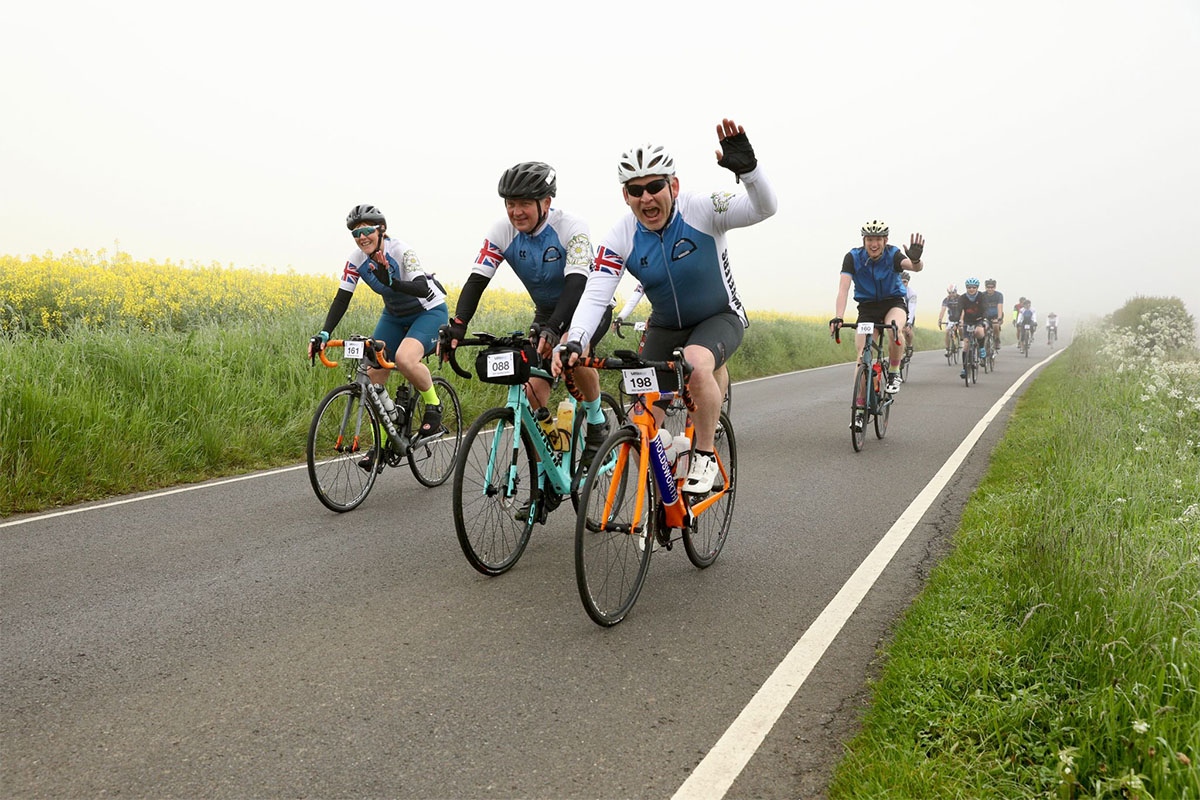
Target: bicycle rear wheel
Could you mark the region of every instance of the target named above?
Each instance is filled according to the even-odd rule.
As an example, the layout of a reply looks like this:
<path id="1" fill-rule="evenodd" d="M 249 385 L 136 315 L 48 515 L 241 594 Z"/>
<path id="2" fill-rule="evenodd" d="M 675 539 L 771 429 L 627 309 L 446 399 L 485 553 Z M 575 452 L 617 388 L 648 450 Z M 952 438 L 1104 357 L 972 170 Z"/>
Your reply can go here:
<path id="1" fill-rule="evenodd" d="M 733 386 L 732 382 L 730 382 L 727 387 L 723 401 L 722 410 L 726 415 L 731 417 Z"/>
<path id="2" fill-rule="evenodd" d="M 578 591 L 585 610 L 594 622 L 605 627 L 619 623 L 632 608 L 644 583 L 656 537 L 658 499 L 653 479 L 648 472 L 643 484 L 639 477 L 640 435 L 636 428 L 622 427 L 610 436 L 597 454 L 600 463 L 613 460 L 614 470 L 597 470 L 588 475 L 576 521 L 575 562 Z M 640 495 L 642 502 L 637 518 L 635 508 Z"/>
<path id="3" fill-rule="evenodd" d="M 312 487 L 319 501 L 334 512 L 346 512 L 358 506 L 368 495 L 376 479 L 381 458 L 380 422 L 372 405 L 364 398 L 360 384 L 348 384 L 331 390 L 321 401 L 311 423 L 306 447 L 308 472 Z M 366 458 L 370 459 L 365 469 L 358 465 Z"/>
<path id="4" fill-rule="evenodd" d="M 696 516 L 693 527 L 684 529 L 683 534 L 684 547 L 690 561 L 698 568 L 706 568 L 715 561 L 728 537 L 736 495 L 737 467 L 737 450 L 733 427 L 727 413 L 721 412 L 714 438 L 714 447 L 721 471 L 713 487 L 713 493 L 725 486 L 726 492 Z M 697 495 L 685 495 L 692 507 L 706 499 Z"/>
<path id="5" fill-rule="evenodd" d="M 864 364 L 858 364 L 853 389 L 851 409 L 851 423 L 850 428 L 853 448 L 855 452 L 861 451 L 865 442 L 865 427 L 867 415 L 867 407 L 866 403 L 869 377 L 869 370 Z"/>
<path id="6" fill-rule="evenodd" d="M 516 441 L 513 409 L 506 407 L 497 407 L 484 412 L 471 426 L 463 437 L 462 449 L 455 463 L 453 490 L 453 515 L 459 543 L 469 563 L 478 571 L 487 575 L 498 575 L 510 569 L 519 559 L 529 540 L 536 515 L 529 504 L 537 478 L 537 469 L 528 435 L 523 430 L 520 442 Z M 526 510 L 524 519 L 517 519 L 522 509 Z M 525 455 L 519 453 L 523 446 Z"/>
<path id="7" fill-rule="evenodd" d="M 410 469 L 417 480 L 427 487 L 435 487 L 444 483 L 452 474 L 463 435 L 461 427 L 461 408 L 457 394 L 450 383 L 443 378 L 434 376 L 432 387 L 436 392 L 442 408 L 441 432 L 420 442 L 417 447 L 410 448 L 408 455 Z M 410 441 L 417 442 L 420 437 L 421 420 L 426 410 L 426 402 L 418 394 L 410 420 Z"/>

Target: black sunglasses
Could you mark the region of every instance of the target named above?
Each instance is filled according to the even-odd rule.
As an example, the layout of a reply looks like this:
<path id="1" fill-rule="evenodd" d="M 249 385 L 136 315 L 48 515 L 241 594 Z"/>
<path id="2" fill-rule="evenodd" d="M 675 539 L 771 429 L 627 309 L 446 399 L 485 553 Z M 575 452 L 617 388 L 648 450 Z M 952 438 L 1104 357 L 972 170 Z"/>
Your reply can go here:
<path id="1" fill-rule="evenodd" d="M 640 198 L 646 191 L 653 195 L 659 193 L 668 185 L 670 179 L 660 178 L 643 185 L 626 184 L 625 188 L 629 195 L 635 198 Z"/>

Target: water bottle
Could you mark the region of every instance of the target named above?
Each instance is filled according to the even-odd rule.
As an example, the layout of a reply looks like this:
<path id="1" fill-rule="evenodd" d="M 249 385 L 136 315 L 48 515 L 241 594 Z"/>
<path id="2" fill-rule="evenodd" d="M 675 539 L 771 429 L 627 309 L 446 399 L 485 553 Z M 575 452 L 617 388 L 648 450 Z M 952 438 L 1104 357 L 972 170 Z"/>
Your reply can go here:
<path id="1" fill-rule="evenodd" d="M 552 417 L 549 409 L 543 406 L 534 411 L 534 417 L 539 427 L 548 439 L 556 449 L 557 435 L 554 418 Z"/>
<path id="2" fill-rule="evenodd" d="M 673 443 L 674 450 L 677 458 L 675 468 L 676 474 L 686 474 L 688 467 L 689 456 L 691 448 L 691 440 L 685 435 L 681 433 L 674 438 Z"/>
<path id="3" fill-rule="evenodd" d="M 674 465 L 677 455 L 675 442 L 669 431 L 665 429 L 660 429 L 656 435 L 663 449 L 669 464 Z"/>
<path id="4" fill-rule="evenodd" d="M 558 431 L 558 437 L 556 441 L 556 450 L 564 451 L 568 449 L 571 441 L 573 424 L 574 404 L 572 400 L 562 400 L 558 407 L 558 413 L 555 425 Z"/>
<path id="5" fill-rule="evenodd" d="M 385 413 L 389 419 L 395 421 L 397 417 L 397 410 L 395 404 L 386 390 L 385 386 L 376 383 L 373 388 L 377 394 L 383 407 Z"/>
<path id="6" fill-rule="evenodd" d="M 395 405 L 397 409 L 397 414 L 402 414 L 407 406 L 410 398 L 409 390 L 409 386 L 407 382 L 402 382 L 395 392 Z"/>

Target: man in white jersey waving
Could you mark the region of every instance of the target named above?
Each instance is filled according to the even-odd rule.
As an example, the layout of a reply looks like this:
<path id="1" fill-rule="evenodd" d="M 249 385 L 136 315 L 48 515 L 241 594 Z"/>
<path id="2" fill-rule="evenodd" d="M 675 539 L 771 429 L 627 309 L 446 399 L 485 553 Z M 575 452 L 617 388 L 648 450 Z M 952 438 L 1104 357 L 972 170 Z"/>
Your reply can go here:
<path id="1" fill-rule="evenodd" d="M 760 169 L 744 129 L 728 118 L 716 127 L 721 149 L 716 152 L 718 164 L 732 171 L 746 187 L 746 194 L 714 193 L 680 193 L 673 156 L 661 145 L 645 144 L 623 153 L 617 166 L 624 198 L 631 211 L 600 242 L 586 289 L 569 326 L 563 355 L 555 353 L 554 370 L 560 373 L 563 359 L 573 365 L 598 327 L 625 270 L 640 281 L 652 308 L 641 356 L 652 361 L 668 360 L 674 348 L 682 347 L 687 361 L 694 367 L 688 383 L 697 407 L 694 414 L 696 455 L 682 491 L 698 494 L 710 492 L 718 470 L 712 447 L 721 404 L 729 379 L 725 363 L 740 344 L 749 323 L 733 282 L 725 239 L 726 231 L 758 223 L 776 212 L 776 196 Z"/>

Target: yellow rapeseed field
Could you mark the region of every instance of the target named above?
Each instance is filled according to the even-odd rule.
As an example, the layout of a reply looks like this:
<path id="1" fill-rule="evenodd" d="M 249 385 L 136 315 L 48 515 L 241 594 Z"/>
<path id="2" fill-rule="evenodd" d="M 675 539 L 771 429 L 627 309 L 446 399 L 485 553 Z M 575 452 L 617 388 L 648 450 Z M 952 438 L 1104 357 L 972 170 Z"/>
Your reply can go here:
<path id="1" fill-rule="evenodd" d="M 40 256 L 0 256 L 0 331 L 9 332 L 21 330 L 37 334 L 56 333 L 73 327 L 98 328 L 132 328 L 146 331 L 187 330 L 208 324 L 234 324 L 273 320 L 285 315 L 299 314 L 322 319 L 338 287 L 334 277 L 260 271 L 216 264 L 204 266 L 135 260 L 128 254 L 75 250 L 57 256 L 50 252 Z M 485 314 L 521 318 L 532 315 L 532 303 L 526 294 L 492 287 L 485 294 L 479 311 Z M 383 301 L 372 291 L 358 291 L 354 301 L 355 308 L 379 312 Z M 765 321 L 795 321 L 802 318 L 775 312 L 751 312 L 751 319 Z M 454 309 L 459 286 L 448 286 L 450 310 Z M 650 309 L 644 302 L 633 315 L 642 318 Z"/>

